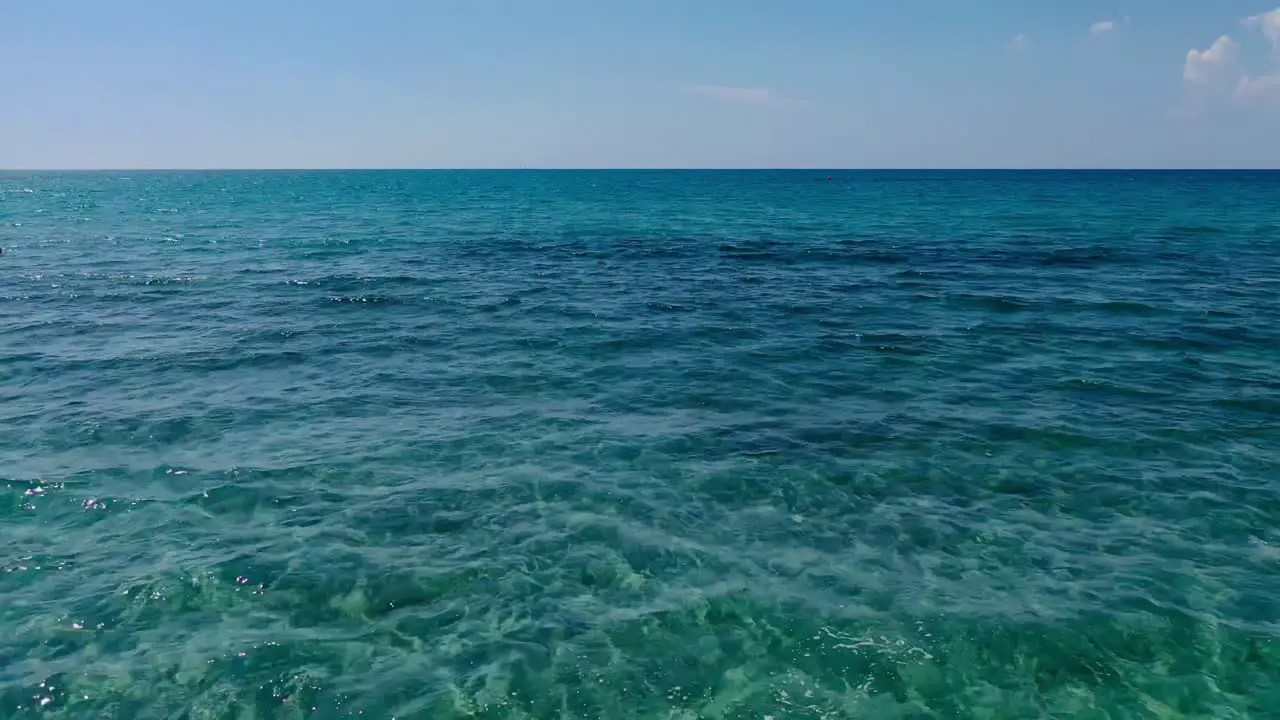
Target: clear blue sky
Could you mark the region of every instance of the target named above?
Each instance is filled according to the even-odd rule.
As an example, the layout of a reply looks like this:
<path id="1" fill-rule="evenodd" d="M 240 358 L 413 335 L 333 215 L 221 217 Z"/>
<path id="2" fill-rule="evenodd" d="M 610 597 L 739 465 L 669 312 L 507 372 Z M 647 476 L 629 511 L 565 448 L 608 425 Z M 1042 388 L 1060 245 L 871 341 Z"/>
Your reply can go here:
<path id="1" fill-rule="evenodd" d="M 1273 0 L 355 0 L 0 0 L 0 168 L 269 167 L 881 167 L 1280 166 L 1280 15 Z"/>

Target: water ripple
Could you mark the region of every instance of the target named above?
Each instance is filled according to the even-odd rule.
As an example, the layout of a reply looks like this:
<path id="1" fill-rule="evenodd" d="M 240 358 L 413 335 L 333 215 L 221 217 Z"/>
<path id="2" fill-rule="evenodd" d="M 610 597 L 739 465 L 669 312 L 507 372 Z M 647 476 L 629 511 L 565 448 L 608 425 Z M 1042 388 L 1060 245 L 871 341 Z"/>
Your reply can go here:
<path id="1" fill-rule="evenodd" d="M 0 285 L 0 423 L 0 521 L 9 543 L 0 563 L 0 717 L 567 717 L 722 718 L 1269 717 L 1280 671 L 1280 315 L 1275 193 L 1272 174 L 844 174 L 816 185 L 806 173 L 289 173 L 0 174 L 7 236 Z"/>

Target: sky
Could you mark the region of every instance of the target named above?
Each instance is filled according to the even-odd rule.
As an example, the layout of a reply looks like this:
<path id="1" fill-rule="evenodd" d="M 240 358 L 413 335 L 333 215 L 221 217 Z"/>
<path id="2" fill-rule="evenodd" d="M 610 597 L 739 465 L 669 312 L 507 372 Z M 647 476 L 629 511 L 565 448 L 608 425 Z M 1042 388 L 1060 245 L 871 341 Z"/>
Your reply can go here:
<path id="1" fill-rule="evenodd" d="M 1280 0 L 360 0 L 222 0 L 218 3 L 148 0 L 0 0 L 0 168 L 377 168 L 807 167 L 811 168 L 1280 167 Z"/>

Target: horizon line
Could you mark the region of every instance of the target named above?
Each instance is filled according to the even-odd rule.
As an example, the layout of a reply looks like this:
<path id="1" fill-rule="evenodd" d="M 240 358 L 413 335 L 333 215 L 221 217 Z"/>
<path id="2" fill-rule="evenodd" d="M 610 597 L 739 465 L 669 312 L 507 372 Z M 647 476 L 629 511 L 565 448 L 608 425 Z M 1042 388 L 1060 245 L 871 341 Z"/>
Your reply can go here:
<path id="1" fill-rule="evenodd" d="M 898 172 L 1244 172 L 1280 172 L 1280 167 L 1259 167 L 1105 166 L 1021 167 L 1012 166 L 966 167 L 774 167 L 767 166 L 751 167 L 282 167 L 175 167 L 66 167 L 0 168 L 0 173 L 95 172 L 798 172 L 837 173 Z"/>

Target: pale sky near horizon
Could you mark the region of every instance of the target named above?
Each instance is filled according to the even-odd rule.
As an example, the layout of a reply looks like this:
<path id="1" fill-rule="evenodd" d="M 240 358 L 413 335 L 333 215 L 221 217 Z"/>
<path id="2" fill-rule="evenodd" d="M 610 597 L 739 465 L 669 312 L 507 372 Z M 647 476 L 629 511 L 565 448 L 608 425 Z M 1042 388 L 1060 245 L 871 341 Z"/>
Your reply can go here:
<path id="1" fill-rule="evenodd" d="M 150 0 L 0 0 L 0 168 L 741 167 L 1280 167 L 1280 0 L 807 0 L 225 0 L 211 4 Z"/>

